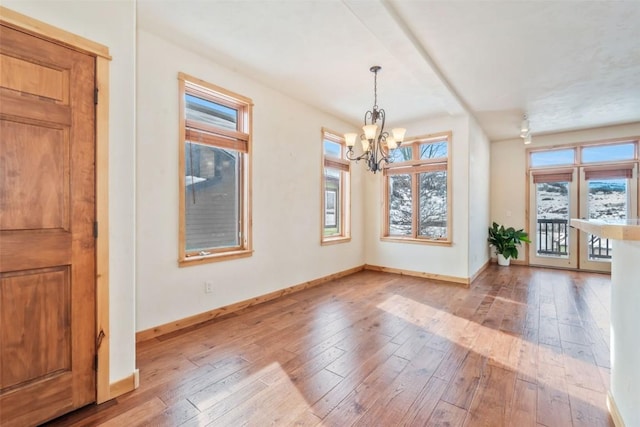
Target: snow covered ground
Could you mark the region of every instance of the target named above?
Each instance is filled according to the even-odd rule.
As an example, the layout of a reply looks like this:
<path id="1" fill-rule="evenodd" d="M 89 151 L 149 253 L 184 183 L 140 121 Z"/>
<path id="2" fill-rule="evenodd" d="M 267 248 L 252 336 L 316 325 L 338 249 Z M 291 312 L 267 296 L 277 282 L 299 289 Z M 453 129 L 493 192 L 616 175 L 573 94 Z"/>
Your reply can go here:
<path id="1" fill-rule="evenodd" d="M 593 219 L 625 219 L 627 215 L 627 192 L 625 180 L 607 180 L 605 181 L 589 181 L 588 206 L 588 218 Z M 576 212 L 569 212 L 569 188 L 568 183 L 543 183 L 537 185 L 537 220 L 563 220 L 568 222 L 569 218 L 583 216 Z M 536 242 L 542 242 L 547 248 L 538 248 L 538 251 L 543 250 L 558 251 L 563 253 L 567 251 L 566 242 L 567 223 L 553 225 L 539 225 L 536 235 Z M 611 242 L 594 237 L 590 247 L 590 251 L 594 257 L 603 258 L 595 254 L 605 254 L 607 246 L 611 252 Z M 541 231 L 546 238 L 540 239 Z"/>
<path id="2" fill-rule="evenodd" d="M 589 181 L 589 197 L 588 202 L 590 219 L 626 219 L 627 206 L 626 183 L 622 180 L 610 180 L 608 181 Z M 569 212 L 568 183 L 545 183 L 538 184 L 537 219 L 567 219 L 580 216 L 577 212 Z"/>

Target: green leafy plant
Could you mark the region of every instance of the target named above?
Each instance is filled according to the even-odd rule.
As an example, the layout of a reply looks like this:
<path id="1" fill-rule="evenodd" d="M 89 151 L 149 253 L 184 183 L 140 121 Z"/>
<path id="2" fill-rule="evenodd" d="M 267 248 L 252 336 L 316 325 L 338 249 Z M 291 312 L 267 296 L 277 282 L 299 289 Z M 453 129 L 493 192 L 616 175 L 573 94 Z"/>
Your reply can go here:
<path id="1" fill-rule="evenodd" d="M 517 230 L 512 227 L 507 228 L 494 222 L 492 226 L 488 228 L 489 236 L 487 240 L 495 248 L 496 254 L 502 254 L 507 260 L 511 257 L 516 258 L 518 257 L 518 250 L 517 246 L 523 242 L 527 243 L 531 243 L 528 237 L 528 234 L 521 229 Z"/>

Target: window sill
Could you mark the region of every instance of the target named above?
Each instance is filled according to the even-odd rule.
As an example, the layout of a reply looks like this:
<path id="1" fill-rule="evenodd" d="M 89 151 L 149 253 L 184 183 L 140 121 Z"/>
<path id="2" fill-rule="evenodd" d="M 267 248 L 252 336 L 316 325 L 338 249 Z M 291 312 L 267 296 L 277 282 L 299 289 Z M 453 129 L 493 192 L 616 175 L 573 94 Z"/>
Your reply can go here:
<path id="1" fill-rule="evenodd" d="M 241 258 L 249 257 L 253 255 L 254 250 L 239 250 L 230 252 L 217 253 L 204 256 L 194 256 L 178 260 L 179 267 L 185 267 L 210 263 L 231 260 Z"/>
<path id="2" fill-rule="evenodd" d="M 350 236 L 344 237 L 346 236 L 336 236 L 334 237 L 328 237 L 321 240 L 321 244 L 322 246 L 326 245 L 330 245 L 349 242 L 351 241 L 351 237 Z"/>
<path id="3" fill-rule="evenodd" d="M 450 240 L 435 240 L 419 238 L 405 237 L 387 236 L 381 236 L 380 241 L 400 243 L 419 244 L 441 246 L 452 246 L 453 242 Z"/>

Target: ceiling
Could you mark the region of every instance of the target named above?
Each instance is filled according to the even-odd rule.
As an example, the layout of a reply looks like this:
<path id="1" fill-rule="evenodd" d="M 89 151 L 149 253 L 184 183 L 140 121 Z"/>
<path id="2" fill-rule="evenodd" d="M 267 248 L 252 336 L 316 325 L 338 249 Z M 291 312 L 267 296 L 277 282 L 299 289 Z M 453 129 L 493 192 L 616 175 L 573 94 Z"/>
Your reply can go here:
<path id="1" fill-rule="evenodd" d="M 488 137 L 493 141 L 518 137 L 523 113 L 528 114 L 533 135 L 640 121 L 640 1 L 613 2 L 525 1 L 312 0 L 180 1 L 138 0 L 138 24 L 140 28 L 174 42 L 302 101 L 357 125 L 361 123 L 365 111 L 373 106 L 373 76 L 368 70 L 373 65 L 383 66 L 378 78 L 378 105 L 386 110 L 390 126 L 420 119 L 468 112 L 475 116 Z"/>

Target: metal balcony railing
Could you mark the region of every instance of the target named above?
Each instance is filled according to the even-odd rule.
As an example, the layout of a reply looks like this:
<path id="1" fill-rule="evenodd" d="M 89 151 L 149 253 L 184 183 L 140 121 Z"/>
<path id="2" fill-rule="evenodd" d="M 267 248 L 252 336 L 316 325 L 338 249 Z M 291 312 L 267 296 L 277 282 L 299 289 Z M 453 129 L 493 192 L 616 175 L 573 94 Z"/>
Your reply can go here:
<path id="1" fill-rule="evenodd" d="M 568 255 L 567 247 L 568 225 L 568 220 L 564 219 L 537 219 L 537 253 L 543 255 L 560 256 L 564 256 Z"/>
<path id="2" fill-rule="evenodd" d="M 589 235 L 589 246 L 588 250 L 590 259 L 597 259 L 602 260 L 607 259 L 611 259 L 612 248 L 609 239 L 603 239 L 597 236 L 593 235 Z"/>
<path id="3" fill-rule="evenodd" d="M 558 256 L 564 256 L 568 255 L 568 247 L 567 243 L 568 233 L 568 220 L 564 219 L 537 219 L 537 251 L 539 255 Z M 589 259 L 593 259 L 602 260 L 611 259 L 612 249 L 610 239 L 603 239 L 594 235 L 589 235 L 588 247 Z"/>

